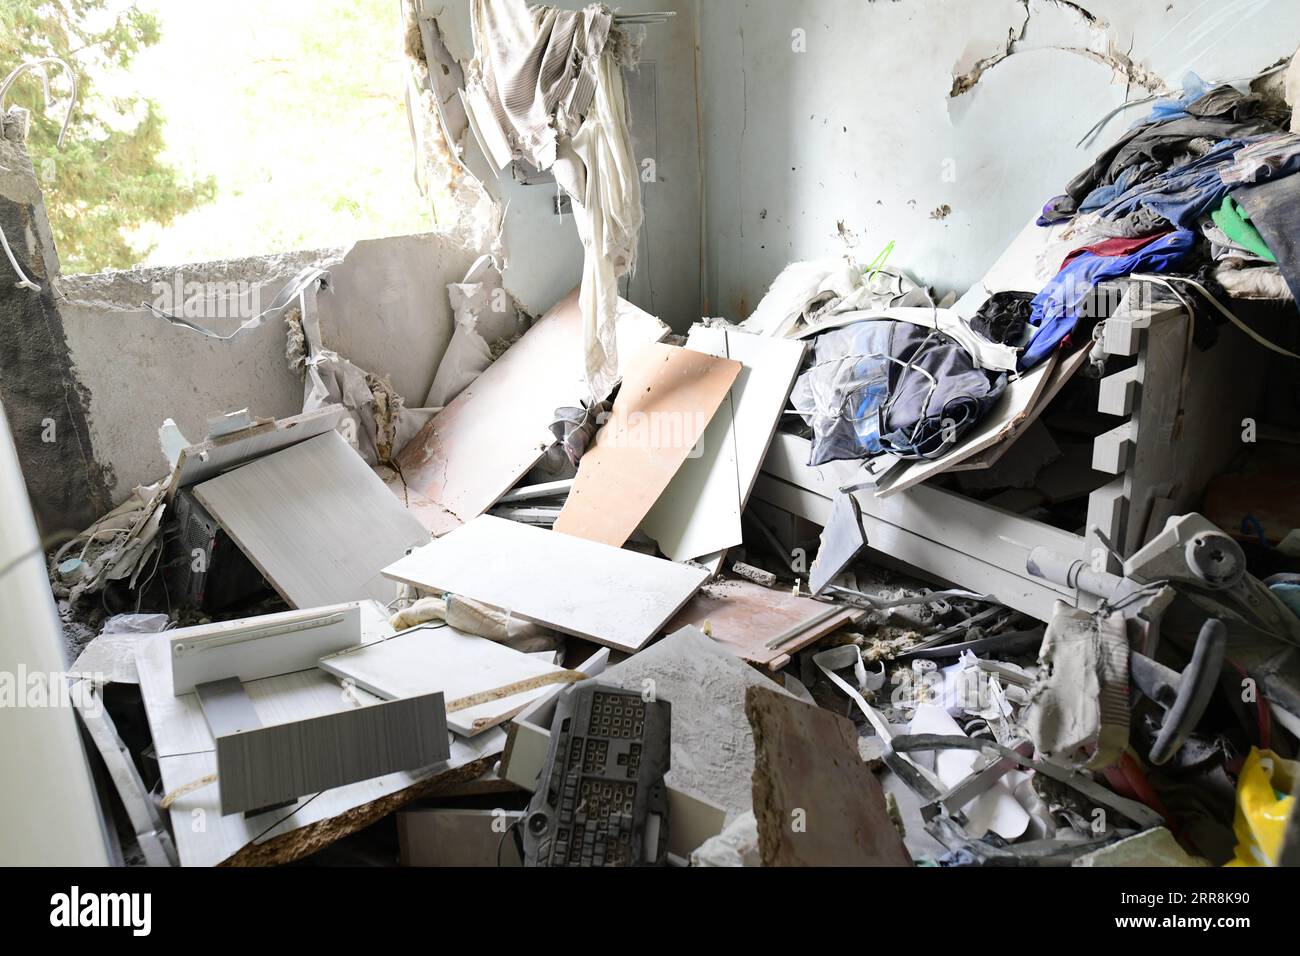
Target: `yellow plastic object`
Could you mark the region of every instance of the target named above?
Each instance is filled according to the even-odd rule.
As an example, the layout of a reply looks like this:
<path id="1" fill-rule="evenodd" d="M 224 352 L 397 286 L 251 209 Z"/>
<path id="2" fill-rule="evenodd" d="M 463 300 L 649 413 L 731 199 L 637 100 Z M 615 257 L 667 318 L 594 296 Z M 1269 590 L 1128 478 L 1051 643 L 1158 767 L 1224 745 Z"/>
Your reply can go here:
<path id="1" fill-rule="evenodd" d="M 1296 798 L 1292 794 L 1300 777 L 1300 763 L 1280 757 L 1271 751 L 1252 748 L 1244 764 L 1238 781 L 1237 802 L 1234 825 L 1237 842 L 1235 857 L 1227 866 L 1276 866 L 1285 832 Z"/>

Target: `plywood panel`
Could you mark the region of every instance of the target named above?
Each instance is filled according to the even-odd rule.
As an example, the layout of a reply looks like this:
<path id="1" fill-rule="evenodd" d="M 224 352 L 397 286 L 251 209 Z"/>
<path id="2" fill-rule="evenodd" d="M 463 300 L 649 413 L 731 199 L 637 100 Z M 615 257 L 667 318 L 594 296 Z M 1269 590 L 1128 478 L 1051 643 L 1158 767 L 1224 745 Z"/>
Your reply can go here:
<path id="1" fill-rule="evenodd" d="M 195 495 L 281 595 L 292 607 L 310 607 L 373 598 L 387 604 L 394 596 L 393 588 L 379 575 L 382 568 L 429 539 L 429 533 L 407 512 L 353 449 L 334 431 L 252 462 L 195 487 Z"/>
<path id="2" fill-rule="evenodd" d="M 708 584 L 675 616 L 665 629 L 671 634 L 688 625 L 703 629 L 707 621 L 710 638 L 738 657 L 775 670 L 787 663 L 793 653 L 861 616 L 862 611 L 844 607 L 828 619 L 824 616 L 832 605 L 742 580 L 729 580 Z M 778 636 L 789 633 L 791 638 L 776 648 L 766 647 L 767 643 Z"/>
<path id="3" fill-rule="evenodd" d="M 805 352 L 805 342 L 771 338 L 723 328 L 698 326 L 688 336 L 687 348 L 741 362 L 742 368 L 706 433 L 701 456 L 687 459 L 641 524 L 642 530 L 657 541 L 663 553 L 674 560 L 686 560 L 717 552 L 742 542 L 741 516 L 777 426 Z"/>
<path id="4" fill-rule="evenodd" d="M 591 397 L 586 383 L 581 318 L 576 290 L 543 317 L 441 412 L 434 416 L 400 452 L 396 461 L 407 483 L 464 522 L 480 514 L 517 483 L 555 440 L 548 428 L 558 407 L 574 406 Z M 619 357 L 624 368 L 645 345 L 661 340 L 669 331 L 662 322 L 620 300 L 617 329 Z"/>
<path id="5" fill-rule="evenodd" d="M 620 548 L 627 541 L 691 454 L 708 455 L 721 445 L 733 450 L 730 469 L 734 475 L 734 445 L 727 425 L 707 431 L 713 448 L 696 447 L 740 372 L 741 363 L 674 346 L 655 344 L 644 349 L 630 364 L 610 417 L 583 458 L 565 504 L 553 530 Z M 733 481 L 731 497 L 737 494 Z"/>
<path id="6" fill-rule="evenodd" d="M 387 576 L 433 592 L 448 591 L 503 608 L 527 620 L 618 649 L 636 652 L 658 634 L 667 620 L 700 588 L 708 574 L 704 570 L 483 514 L 383 570 Z"/>

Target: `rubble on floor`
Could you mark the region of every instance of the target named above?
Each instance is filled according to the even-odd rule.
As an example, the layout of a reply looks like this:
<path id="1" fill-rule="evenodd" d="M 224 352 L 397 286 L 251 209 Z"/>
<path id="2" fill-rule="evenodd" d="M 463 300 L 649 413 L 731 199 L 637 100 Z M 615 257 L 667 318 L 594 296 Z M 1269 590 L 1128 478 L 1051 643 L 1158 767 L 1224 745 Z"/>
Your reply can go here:
<path id="1" fill-rule="evenodd" d="M 979 289 L 942 303 L 902 271 L 837 259 L 789 264 L 745 323 L 705 320 L 671 341 L 667 324 L 616 295 L 616 280 L 634 265 L 641 210 L 615 67 L 632 54 L 607 11 L 529 14 L 517 3 L 473 6 L 479 31 L 515 31 L 528 43 L 478 63 L 469 106 L 506 163 L 525 157 L 591 202 L 581 215 L 584 283 L 534 322 L 506 292 L 496 260 L 485 256 L 448 292 L 456 327 L 423 409 L 406 408 L 381 376 L 328 349 L 307 296 L 285 313 L 291 366 L 304 377 L 302 413 L 279 421 L 215 408 L 209 434 L 192 443 L 158 410 L 170 471 L 49 553 L 50 586 L 64 603 L 77 674 L 115 714 L 85 719 L 147 864 L 198 866 L 299 862 L 388 819 L 402 865 L 1008 866 L 1261 865 L 1295 862 L 1300 831 L 1295 760 L 1300 732 L 1300 621 L 1295 608 L 1294 508 L 1258 510 L 1259 551 L 1239 542 L 1241 513 L 1280 478 L 1271 470 L 1221 476 L 1205 502 L 1221 526 L 1163 496 L 1127 528 L 1137 546 L 1109 539 L 1092 505 L 1101 472 L 1121 476 L 1134 436 L 1094 427 L 1098 403 L 1076 395 L 1116 355 L 1101 346 L 1129 326 L 1089 324 L 1079 292 L 1131 274 L 1161 273 L 1177 309 L 1200 283 L 1176 271 L 1195 244 L 1279 251 L 1284 285 L 1293 278 L 1253 147 L 1186 159 L 1235 176 L 1260 232 L 1247 237 L 1223 214 L 1225 236 L 1190 231 L 1227 193 L 1216 177 L 1191 210 L 1177 200 L 1182 175 L 1166 150 L 1136 166 L 1152 124 L 1140 124 L 1045 207 L 1037 252 L 1013 249 Z M 558 86 L 512 111 L 533 48 L 581 72 L 562 85 L 591 101 L 587 122 L 560 131 L 528 122 L 554 110 Z M 978 516 L 1036 516 L 1032 543 L 987 531 Z M 1008 271 L 1039 273 L 1047 257 L 1054 267 L 1033 292 L 994 281 Z M 1189 96 L 1192 116 L 1226 98 L 1253 116 L 1253 105 L 1222 89 Z M 1253 117 L 1245 133 L 1289 145 L 1271 120 Z M 945 535 L 948 559 L 926 569 L 917 555 Z M 1178 138 L 1179 154 L 1215 124 L 1201 116 Z M 590 40 L 599 54 L 574 66 L 563 51 Z M 1126 382 L 1105 379 L 1107 397 L 1131 410 Z M 1115 249 L 1120 213 L 1137 232 Z M 1016 556 L 990 571 L 993 549 Z M 296 284 L 328 282 L 319 269 Z"/>

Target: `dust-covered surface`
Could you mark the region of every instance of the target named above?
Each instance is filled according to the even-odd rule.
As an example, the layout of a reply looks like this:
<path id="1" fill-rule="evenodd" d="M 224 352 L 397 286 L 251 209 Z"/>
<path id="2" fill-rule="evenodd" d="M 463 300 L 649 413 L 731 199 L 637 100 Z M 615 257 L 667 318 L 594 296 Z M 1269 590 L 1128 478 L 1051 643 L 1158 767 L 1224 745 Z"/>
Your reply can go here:
<path id="1" fill-rule="evenodd" d="M 720 647 L 696 628 L 686 628 L 602 673 L 599 682 L 653 695 L 672 704 L 671 770 L 665 778 L 672 787 L 706 798 L 726 809 L 728 822 L 752 808 L 751 779 L 754 761 L 754 742 L 744 708 L 746 688 L 759 685 L 785 694 L 778 685 Z"/>

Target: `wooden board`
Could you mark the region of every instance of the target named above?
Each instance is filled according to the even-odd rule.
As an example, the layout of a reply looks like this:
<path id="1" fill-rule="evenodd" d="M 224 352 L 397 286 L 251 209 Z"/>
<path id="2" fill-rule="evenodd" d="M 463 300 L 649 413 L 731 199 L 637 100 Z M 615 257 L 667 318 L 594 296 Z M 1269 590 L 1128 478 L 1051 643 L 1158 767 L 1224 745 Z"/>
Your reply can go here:
<path id="1" fill-rule="evenodd" d="M 464 522 L 482 513 L 522 478 L 556 440 L 548 428 L 558 407 L 575 406 L 591 397 L 586 382 L 581 318 L 576 290 L 544 316 L 435 417 L 401 450 L 396 461 L 407 483 Z M 669 331 L 659 320 L 620 300 L 617 328 L 619 360 L 624 369 L 644 346 L 661 340 Z"/>
<path id="2" fill-rule="evenodd" d="M 746 690 L 745 710 L 754 734 L 753 802 L 763 866 L 911 866 L 911 859 L 890 816 L 881 784 L 859 755 L 857 730 L 849 720 L 823 709 L 761 687 L 751 687 Z"/>
<path id="3" fill-rule="evenodd" d="M 744 580 L 729 580 L 707 584 L 665 627 L 669 634 L 689 625 L 703 629 L 707 621 L 711 639 L 741 659 L 775 670 L 785 665 L 794 653 L 860 616 L 863 612 L 847 607 L 832 617 L 813 624 L 832 605 L 793 595 L 789 590 L 772 589 Z M 776 649 L 766 647 L 767 642 L 781 634 L 793 631 L 805 623 L 809 624 Z"/>
<path id="4" fill-rule="evenodd" d="M 411 628 L 389 639 L 343 650 L 320 659 L 321 668 L 383 699 L 392 700 L 441 691 L 448 703 L 533 679 L 566 673 L 564 669 L 484 638 L 465 633 L 444 624 Z M 449 728 L 464 736 L 474 736 L 507 720 L 557 686 L 547 682 L 524 691 L 446 714 Z"/>
<path id="5" fill-rule="evenodd" d="M 388 604 L 395 591 L 379 574 L 383 567 L 429 539 L 429 533 L 401 505 L 339 433 L 330 432 L 250 463 L 195 487 L 195 495 L 292 608 L 304 608 L 372 598 Z"/>
<path id="6" fill-rule="evenodd" d="M 662 552 L 673 560 L 687 560 L 718 552 L 742 542 L 741 517 L 802 362 L 806 346 L 805 342 L 771 338 L 722 328 L 698 326 L 690 331 L 686 348 L 741 362 L 742 367 L 727 397 L 706 430 L 701 456 L 687 459 L 641 523 L 641 529 L 658 543 Z"/>
<path id="7" fill-rule="evenodd" d="M 432 592 L 448 591 L 504 609 L 535 623 L 628 652 L 637 651 L 659 633 L 668 619 L 697 591 L 707 577 L 707 571 L 484 514 L 384 569 L 384 575 Z"/>
<path id="8" fill-rule="evenodd" d="M 223 814 L 261 809 L 318 792 L 404 770 L 412 770 L 446 761 L 450 755 L 442 693 L 373 704 L 337 713 L 215 736 L 219 797 Z"/>
<path id="9" fill-rule="evenodd" d="M 173 471 L 167 494 L 169 503 L 178 489 L 200 483 L 253 460 L 276 452 L 329 431 L 335 430 L 345 415 L 344 406 L 335 404 L 287 418 L 254 426 L 246 430 L 216 438 L 210 438 L 181 450 Z"/>
<path id="10" fill-rule="evenodd" d="M 553 530 L 615 547 L 624 545 L 691 454 L 708 455 L 713 449 L 697 447 L 740 371 L 741 363 L 670 345 L 652 344 L 629 363 L 610 417 L 597 434 L 596 441 L 582 458 L 572 487 Z M 715 446 L 735 448 L 725 422 L 720 429 L 708 429 L 708 437 Z"/>

